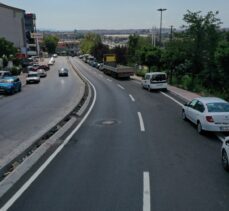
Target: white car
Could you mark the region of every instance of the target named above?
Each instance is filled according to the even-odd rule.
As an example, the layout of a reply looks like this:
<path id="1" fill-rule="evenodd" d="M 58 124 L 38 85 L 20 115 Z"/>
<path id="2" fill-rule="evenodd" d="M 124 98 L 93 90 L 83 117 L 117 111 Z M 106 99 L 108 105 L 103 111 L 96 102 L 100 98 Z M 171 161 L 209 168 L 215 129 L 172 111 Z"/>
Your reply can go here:
<path id="1" fill-rule="evenodd" d="M 227 138 L 224 142 L 222 147 L 221 154 L 222 165 L 225 170 L 228 171 L 229 171 L 229 159 L 228 161 L 229 155 L 229 138 Z"/>
<path id="2" fill-rule="evenodd" d="M 48 65 L 53 65 L 55 62 L 55 60 L 52 56 L 48 63 Z"/>
<path id="3" fill-rule="evenodd" d="M 27 84 L 32 83 L 39 83 L 40 81 L 40 77 L 39 73 L 35 72 L 29 72 L 27 76 L 26 81 Z"/>
<path id="4" fill-rule="evenodd" d="M 38 69 L 37 71 L 41 78 L 42 77 L 46 77 L 47 75 L 46 71 L 43 69 Z"/>
<path id="5" fill-rule="evenodd" d="M 182 117 L 184 120 L 188 119 L 192 122 L 197 125 L 197 129 L 200 134 L 204 131 L 225 132 L 229 132 L 229 103 L 226 101 L 222 99 L 214 97 L 198 97 L 200 98 L 196 98 L 189 102 L 184 105 L 182 109 Z"/>
<path id="6" fill-rule="evenodd" d="M 153 90 L 157 90 L 161 89 L 163 90 L 167 90 L 167 77 L 166 73 L 162 72 L 152 72 L 150 73 L 146 73 L 144 79 L 142 81 L 142 87 L 148 89 L 149 91 Z"/>

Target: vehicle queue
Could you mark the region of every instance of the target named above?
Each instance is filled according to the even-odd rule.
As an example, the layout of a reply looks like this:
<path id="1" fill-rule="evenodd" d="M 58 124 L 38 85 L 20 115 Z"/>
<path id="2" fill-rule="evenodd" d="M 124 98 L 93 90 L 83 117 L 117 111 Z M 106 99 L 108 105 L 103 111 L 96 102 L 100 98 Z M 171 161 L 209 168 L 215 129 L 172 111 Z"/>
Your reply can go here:
<path id="1" fill-rule="evenodd" d="M 57 53 L 50 58 L 48 64 L 39 64 L 37 59 L 36 58 L 34 59 L 30 58 L 30 62 L 23 66 L 25 68 L 27 73 L 26 78 L 26 84 L 36 84 L 40 83 L 41 79 L 41 78 L 45 78 L 47 75 L 47 71 L 50 70 L 50 65 L 54 65 L 55 61 L 54 56 L 56 59 L 57 55 Z M 22 90 L 22 81 L 21 81 L 19 76 L 15 76 L 9 71 L 4 70 L 0 70 L 0 94 L 7 95 L 12 95 Z"/>

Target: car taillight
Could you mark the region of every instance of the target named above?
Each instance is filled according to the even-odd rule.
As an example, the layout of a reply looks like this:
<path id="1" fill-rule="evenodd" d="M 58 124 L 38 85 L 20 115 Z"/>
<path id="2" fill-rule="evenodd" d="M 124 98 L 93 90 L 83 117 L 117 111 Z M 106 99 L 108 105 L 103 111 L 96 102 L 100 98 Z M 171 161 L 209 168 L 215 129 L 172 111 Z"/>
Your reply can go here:
<path id="1" fill-rule="evenodd" d="M 212 116 L 206 116 L 206 120 L 209 122 L 214 122 L 214 120 Z"/>

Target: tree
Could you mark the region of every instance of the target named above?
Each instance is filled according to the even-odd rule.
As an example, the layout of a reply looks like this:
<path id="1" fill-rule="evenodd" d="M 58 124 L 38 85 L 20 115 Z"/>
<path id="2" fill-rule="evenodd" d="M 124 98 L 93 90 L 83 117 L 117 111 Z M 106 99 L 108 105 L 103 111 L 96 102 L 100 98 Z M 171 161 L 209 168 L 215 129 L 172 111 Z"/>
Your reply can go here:
<path id="1" fill-rule="evenodd" d="M 15 48 L 13 43 L 8 41 L 4 38 L 0 38 L 0 57 L 2 57 L 4 55 L 8 57 L 11 55 L 15 55 L 17 52 L 17 48 Z"/>
<path id="2" fill-rule="evenodd" d="M 97 34 L 93 33 L 87 33 L 84 37 L 80 44 L 80 49 L 83 54 L 90 54 L 94 56 L 97 60 L 102 61 L 103 57 L 103 55 L 109 52 L 109 47 L 103 44 L 102 41 L 101 36 Z"/>
<path id="3" fill-rule="evenodd" d="M 188 58 L 191 58 L 191 44 L 190 40 L 186 39 L 184 37 L 181 39 L 179 38 L 171 40 L 171 41 L 165 44 L 165 48 L 162 52 L 162 59 L 163 67 L 168 71 L 169 75 L 170 83 L 172 83 L 173 79 L 173 74 L 175 73 L 177 77 L 181 76 L 181 77 L 185 74 L 190 72 L 190 68 L 186 65 L 188 61 L 187 62 Z"/>
<path id="4" fill-rule="evenodd" d="M 229 78 L 229 39 L 228 41 L 227 39 L 220 42 L 217 49 L 215 53 L 215 61 L 217 65 L 219 70 L 218 73 L 219 80 L 218 80 L 220 84 L 219 83 L 219 88 L 221 88 L 220 92 L 221 91 L 223 91 L 227 93 L 227 97 L 229 98 L 229 82 L 228 84 Z"/>
<path id="5" fill-rule="evenodd" d="M 192 69 L 192 78 L 204 71 L 205 71 L 204 76 L 206 76 L 206 71 L 210 77 L 206 79 L 206 77 L 202 79 L 208 84 L 212 77 L 212 72 L 214 69 L 214 57 L 214 53 L 217 47 L 220 36 L 219 28 L 220 28 L 221 21 L 217 18 L 218 12 L 214 13 L 210 11 L 205 15 L 201 15 L 201 11 L 195 12 L 191 12 L 188 10 L 187 14 L 185 14 L 183 19 L 188 25 L 183 27 L 186 29 L 186 35 L 192 43 L 192 50 L 191 48 L 192 55 L 191 59 Z"/>
<path id="6" fill-rule="evenodd" d="M 136 53 L 138 48 L 138 45 L 140 37 L 139 36 L 134 34 L 135 35 L 131 35 L 129 36 L 128 45 L 128 60 L 130 64 L 132 64 L 136 63 L 137 57 Z"/>
<path id="7" fill-rule="evenodd" d="M 148 66 L 149 72 L 151 71 L 151 67 L 155 67 L 158 70 L 162 69 L 161 68 L 161 56 L 162 52 L 160 48 L 150 46 L 146 47 L 144 45 L 144 47 L 137 51 L 137 56 L 138 54 L 139 60 L 141 65 L 145 65 Z"/>
<path id="8" fill-rule="evenodd" d="M 115 48 L 111 50 L 111 53 L 114 53 L 116 55 L 117 63 L 119 64 L 126 65 L 128 61 L 127 60 L 127 51 L 128 51 L 127 47 L 123 46 L 124 47 L 118 46 L 115 47 Z"/>
<path id="9" fill-rule="evenodd" d="M 44 37 L 44 45 L 47 50 L 49 54 L 52 54 L 56 52 L 56 49 L 59 39 L 58 37 L 51 35 L 47 35 L 49 36 Z"/>

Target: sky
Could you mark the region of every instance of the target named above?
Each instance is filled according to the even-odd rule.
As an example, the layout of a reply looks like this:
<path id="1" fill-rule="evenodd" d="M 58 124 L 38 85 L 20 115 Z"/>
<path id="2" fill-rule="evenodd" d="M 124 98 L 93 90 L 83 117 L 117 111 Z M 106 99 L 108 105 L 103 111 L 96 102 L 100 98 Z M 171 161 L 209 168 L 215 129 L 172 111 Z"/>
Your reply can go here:
<path id="1" fill-rule="evenodd" d="M 219 11 L 219 17 L 223 23 L 221 27 L 229 27 L 229 0 L 35 0 L 0 0 L 1 3 L 22 9 L 29 13 L 35 13 L 37 17 L 37 28 L 40 29 L 63 30 L 104 29 L 148 29 L 154 27 L 159 27 L 160 19 L 160 13 L 156 10 L 159 8 L 165 8 L 168 10 L 163 13 L 163 27 L 169 27 L 172 25 L 178 29 L 184 24 L 183 20 L 183 15 L 189 10 L 193 12 L 200 11 L 205 14 L 209 11 Z"/>

